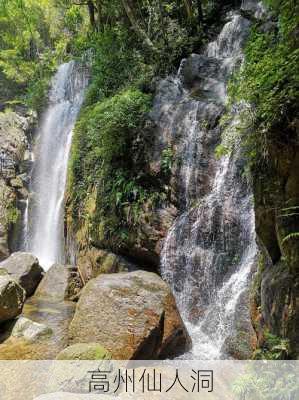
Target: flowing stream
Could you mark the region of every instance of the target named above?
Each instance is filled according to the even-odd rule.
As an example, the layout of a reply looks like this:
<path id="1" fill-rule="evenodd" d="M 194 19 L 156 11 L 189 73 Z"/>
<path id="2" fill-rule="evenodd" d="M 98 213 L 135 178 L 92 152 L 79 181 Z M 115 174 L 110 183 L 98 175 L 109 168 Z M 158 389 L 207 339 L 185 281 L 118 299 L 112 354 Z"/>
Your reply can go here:
<path id="1" fill-rule="evenodd" d="M 242 50 L 250 28 L 250 21 L 242 16 L 238 10 L 227 14 L 223 29 L 215 40 L 208 44 L 203 54 L 192 56 L 182 62 L 177 77 L 165 80 L 160 83 L 159 94 L 154 102 L 154 117 L 166 144 L 175 148 L 177 160 L 175 168 L 176 178 L 179 182 L 181 211 L 165 239 L 161 259 L 161 275 L 172 287 L 176 300 L 193 342 L 193 349 L 182 357 L 193 359 L 217 359 L 230 357 L 228 349 L 229 340 L 237 334 L 237 326 L 241 324 L 238 309 L 242 304 L 242 296 L 248 287 L 252 269 L 256 261 L 257 249 L 255 242 L 255 233 L 253 199 L 250 187 L 244 175 L 245 162 L 239 145 L 231 155 L 225 155 L 218 159 L 215 155 L 215 148 L 220 141 L 222 128 L 219 121 L 224 112 L 227 96 L 227 82 L 235 68 L 241 65 L 243 58 Z M 237 108 L 229 123 L 232 129 L 238 116 Z M 250 1 L 250 7 L 256 6 L 256 2 Z"/>
<path id="2" fill-rule="evenodd" d="M 67 174 L 67 168 L 71 144 L 73 128 L 84 97 L 84 91 L 88 82 L 88 75 L 86 69 L 78 63 L 73 61 L 61 65 L 52 80 L 49 96 L 49 103 L 43 118 L 37 140 L 35 151 L 35 160 L 31 183 L 31 195 L 29 206 L 25 212 L 25 239 L 26 249 L 38 257 L 42 266 L 47 270 L 55 262 L 64 263 L 65 259 L 64 250 L 64 235 L 63 231 L 64 221 L 64 199 Z"/>

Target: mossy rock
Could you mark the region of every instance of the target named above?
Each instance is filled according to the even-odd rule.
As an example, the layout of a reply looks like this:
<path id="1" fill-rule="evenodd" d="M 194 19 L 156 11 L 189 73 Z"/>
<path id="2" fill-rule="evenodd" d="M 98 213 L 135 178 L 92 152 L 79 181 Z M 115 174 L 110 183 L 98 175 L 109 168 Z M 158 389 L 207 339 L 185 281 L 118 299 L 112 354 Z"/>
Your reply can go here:
<path id="1" fill-rule="evenodd" d="M 70 346 L 60 352 L 56 358 L 58 360 L 107 360 L 111 359 L 111 355 L 109 351 L 107 351 L 104 347 L 97 343 L 90 343 L 86 344 L 82 343 L 78 343 Z"/>
<path id="2" fill-rule="evenodd" d="M 6 269 L 2 268 L 0 268 L 0 276 L 3 276 L 8 275 L 8 271 Z"/>

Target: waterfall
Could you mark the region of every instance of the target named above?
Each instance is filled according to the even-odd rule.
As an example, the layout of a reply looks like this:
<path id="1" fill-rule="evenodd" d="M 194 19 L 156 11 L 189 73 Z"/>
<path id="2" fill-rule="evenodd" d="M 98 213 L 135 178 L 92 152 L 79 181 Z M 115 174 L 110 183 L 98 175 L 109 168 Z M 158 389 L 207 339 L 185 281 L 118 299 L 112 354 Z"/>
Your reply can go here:
<path id="1" fill-rule="evenodd" d="M 67 168 L 72 138 L 72 131 L 79 111 L 83 101 L 84 91 L 88 82 L 86 68 L 72 60 L 71 62 L 61 65 L 52 80 L 49 95 L 49 103 L 42 120 L 35 149 L 35 161 L 31 179 L 29 207 L 26 212 L 26 224 L 25 228 L 26 236 L 26 249 L 38 257 L 42 266 L 47 269 L 55 262 L 65 263 L 64 250 L 64 199 L 67 174 Z"/>
<path id="2" fill-rule="evenodd" d="M 250 22 L 237 11 L 227 13 L 225 25 L 216 39 L 208 44 L 203 54 L 192 56 L 182 61 L 177 77 L 164 80 L 160 83 L 154 105 L 153 117 L 161 132 L 163 145 L 169 145 L 175 148 L 177 161 L 174 174 L 178 182 L 178 197 L 180 201 L 180 213 L 167 235 L 161 254 L 161 275 L 172 287 L 177 303 L 192 339 L 193 345 L 192 351 L 183 357 L 193 359 L 217 359 L 230 357 L 226 349 L 226 340 L 235 334 L 238 321 L 237 309 L 242 295 L 248 287 L 252 269 L 255 264 L 257 252 L 255 237 L 253 198 L 250 186 L 244 176 L 245 163 L 241 148 L 237 146 L 233 154 L 222 156 L 219 160 L 215 156 L 215 148 L 220 141 L 222 128 L 219 121 L 224 112 L 227 99 L 227 82 L 235 68 L 241 65 L 243 58 L 242 49 L 249 32 Z M 238 117 L 237 111 L 229 124 L 233 127 Z"/>

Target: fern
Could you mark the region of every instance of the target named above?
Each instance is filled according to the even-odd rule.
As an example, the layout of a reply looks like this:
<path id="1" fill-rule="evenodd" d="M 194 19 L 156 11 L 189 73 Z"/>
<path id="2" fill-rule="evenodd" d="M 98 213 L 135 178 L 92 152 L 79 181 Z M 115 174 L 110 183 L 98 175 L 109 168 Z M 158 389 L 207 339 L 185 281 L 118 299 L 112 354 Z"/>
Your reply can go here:
<path id="1" fill-rule="evenodd" d="M 283 238 L 282 243 L 283 244 L 288 241 L 292 239 L 298 239 L 299 237 L 299 232 L 294 232 L 289 234 Z"/>

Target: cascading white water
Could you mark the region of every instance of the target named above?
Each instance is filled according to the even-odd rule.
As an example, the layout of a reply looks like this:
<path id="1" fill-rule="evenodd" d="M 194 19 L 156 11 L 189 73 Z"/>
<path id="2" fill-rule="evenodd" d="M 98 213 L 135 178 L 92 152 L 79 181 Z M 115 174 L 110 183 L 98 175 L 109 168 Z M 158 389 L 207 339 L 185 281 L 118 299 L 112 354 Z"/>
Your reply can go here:
<path id="1" fill-rule="evenodd" d="M 47 269 L 55 262 L 64 262 L 64 236 L 63 232 L 64 216 L 64 200 L 67 172 L 67 167 L 72 138 L 72 131 L 84 97 L 84 91 L 88 82 L 88 75 L 85 67 L 75 62 L 71 62 L 61 65 L 52 80 L 49 96 L 49 103 L 43 118 L 35 151 L 35 160 L 31 183 L 31 197 L 27 214 L 27 225 L 24 230 L 27 232 L 26 249 L 38 257 L 42 266 Z"/>
<path id="2" fill-rule="evenodd" d="M 176 175 L 181 181 L 181 213 L 176 219 L 165 240 L 161 256 L 161 275 L 171 285 L 183 318 L 189 330 L 193 343 L 192 351 L 182 357 L 193 359 L 216 359 L 229 357 L 226 347 L 228 338 L 234 336 L 238 321 L 237 308 L 241 297 L 248 285 L 252 268 L 256 261 L 257 249 L 255 242 L 255 233 L 253 199 L 250 187 L 243 175 L 244 162 L 241 149 L 236 148 L 234 154 L 215 159 L 214 152 L 221 133 L 219 118 L 223 113 L 226 100 L 226 88 L 228 80 L 235 67 L 239 66 L 243 59 L 242 48 L 249 31 L 250 21 L 236 12 L 227 14 L 227 22 L 214 42 L 209 43 L 203 55 L 194 55 L 182 62 L 177 78 L 160 84 L 161 95 L 156 100 L 156 122 L 162 131 L 167 133 L 167 142 L 176 147 L 176 154 L 179 159 Z M 173 99 L 167 95 L 164 86 L 171 87 L 169 92 L 177 94 Z M 194 82 L 196 82 L 196 98 L 194 95 Z M 232 117 L 231 126 L 236 122 Z M 192 80 L 193 87 L 189 88 Z"/>

